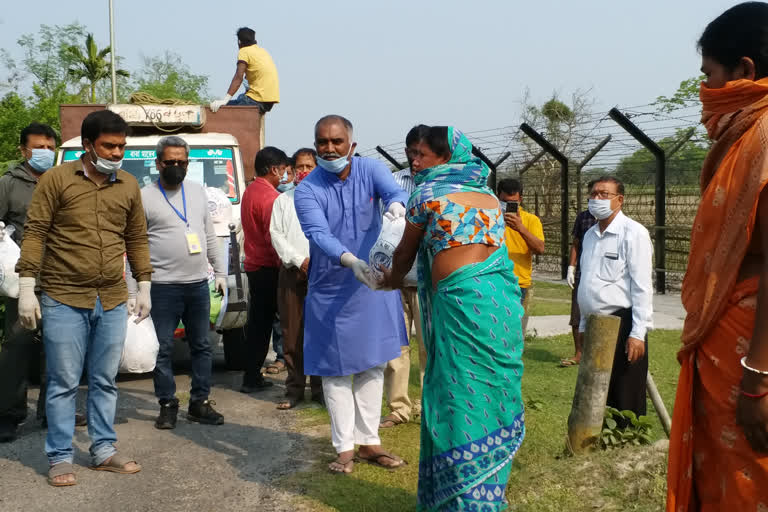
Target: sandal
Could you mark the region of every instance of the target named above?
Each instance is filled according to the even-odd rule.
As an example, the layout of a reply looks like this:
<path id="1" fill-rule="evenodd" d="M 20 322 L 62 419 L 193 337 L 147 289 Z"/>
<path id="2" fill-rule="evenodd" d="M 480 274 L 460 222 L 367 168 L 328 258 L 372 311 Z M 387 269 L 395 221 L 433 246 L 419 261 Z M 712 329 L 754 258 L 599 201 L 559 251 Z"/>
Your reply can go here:
<path id="1" fill-rule="evenodd" d="M 389 471 L 394 471 L 408 464 L 407 462 L 401 458 L 386 451 L 382 451 L 368 457 L 363 457 L 358 454 L 358 458 L 367 463 L 376 466 L 386 469 Z M 394 461 L 394 464 L 384 464 L 380 462 L 380 458 L 386 458 Z"/>
<path id="2" fill-rule="evenodd" d="M 282 361 L 278 360 L 266 367 L 266 373 L 271 374 L 279 374 L 287 369 L 285 363 Z"/>
<path id="3" fill-rule="evenodd" d="M 70 482 L 58 482 L 54 481 L 54 478 L 66 475 L 70 475 L 75 476 L 73 466 L 71 463 L 66 462 L 62 462 L 54 465 L 50 466 L 48 474 L 48 481 L 49 485 L 56 487 L 72 486 L 77 484 L 76 478 Z"/>
<path id="4" fill-rule="evenodd" d="M 277 410 L 288 410 L 293 408 L 297 406 L 302 400 L 293 398 L 289 398 L 279 402 L 277 406 Z"/>
<path id="5" fill-rule="evenodd" d="M 138 472 L 142 469 L 141 466 L 136 463 L 136 461 L 128 457 L 115 453 L 114 455 L 98 466 L 90 466 L 90 469 L 98 471 L 105 471 L 123 474 L 133 474 Z M 126 469 L 126 466 L 131 463 L 135 463 L 137 467 L 134 469 Z"/>
<path id="6" fill-rule="evenodd" d="M 560 361 L 559 367 L 564 368 L 574 366 L 578 366 L 579 362 L 572 358 L 567 358 Z"/>
<path id="7" fill-rule="evenodd" d="M 401 424 L 407 423 L 398 417 L 392 414 L 390 414 L 381 419 L 379 427 L 382 428 L 391 428 Z"/>
<path id="8" fill-rule="evenodd" d="M 329 464 L 329 470 L 331 473 L 343 475 L 352 473 L 354 467 L 355 457 L 354 452 L 348 456 L 342 459 L 341 455 L 335 460 Z M 335 465 L 341 469 L 334 469 L 333 466 Z"/>

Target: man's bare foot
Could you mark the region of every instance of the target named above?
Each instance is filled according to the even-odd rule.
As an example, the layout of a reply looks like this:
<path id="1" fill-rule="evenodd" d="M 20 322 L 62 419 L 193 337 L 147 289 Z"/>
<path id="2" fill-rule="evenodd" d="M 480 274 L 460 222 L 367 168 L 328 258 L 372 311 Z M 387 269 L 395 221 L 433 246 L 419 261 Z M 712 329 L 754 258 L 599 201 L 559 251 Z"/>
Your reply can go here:
<path id="1" fill-rule="evenodd" d="M 337 459 L 329 464 L 329 470 L 334 473 L 341 473 L 348 474 L 353 471 L 354 463 L 354 450 L 339 453 Z"/>
<path id="2" fill-rule="evenodd" d="M 75 474 L 74 473 L 74 469 L 72 464 L 67 462 L 63 462 L 50 466 L 48 476 L 48 483 L 55 487 L 71 486 L 77 483 Z"/>
<path id="3" fill-rule="evenodd" d="M 362 445 L 359 447 L 358 454 L 359 458 L 364 460 L 369 463 L 391 470 L 399 468 L 407 464 L 404 460 L 397 456 L 386 451 L 379 445 Z"/>

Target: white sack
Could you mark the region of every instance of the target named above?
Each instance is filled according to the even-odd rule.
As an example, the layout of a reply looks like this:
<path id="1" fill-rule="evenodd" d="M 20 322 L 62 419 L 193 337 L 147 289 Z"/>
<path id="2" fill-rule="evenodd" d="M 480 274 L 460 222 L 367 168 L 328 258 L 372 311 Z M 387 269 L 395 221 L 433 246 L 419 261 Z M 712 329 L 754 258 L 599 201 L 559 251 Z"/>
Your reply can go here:
<path id="1" fill-rule="evenodd" d="M 14 298 L 18 298 L 19 292 L 19 276 L 15 271 L 15 267 L 20 256 L 20 248 L 11 238 L 9 231 L 7 230 L 4 238 L 0 243 L 0 295 Z"/>
<path id="2" fill-rule="evenodd" d="M 159 349 L 159 344 L 158 340 L 151 317 L 147 318 L 138 324 L 135 323 L 135 316 L 131 315 L 128 318 L 126 338 L 119 366 L 119 373 L 146 373 L 154 370 Z"/>
<path id="3" fill-rule="evenodd" d="M 386 268 L 391 268 L 393 255 L 403 236 L 406 223 L 405 218 L 398 218 L 392 219 L 390 215 L 385 215 L 383 219 L 381 232 L 377 240 L 373 246 L 369 254 L 369 265 L 374 276 L 378 279 L 382 278 L 382 273 L 378 267 L 380 265 Z M 417 274 L 416 262 L 404 278 L 403 283 L 405 287 L 413 287 L 417 286 L 418 278 Z"/>

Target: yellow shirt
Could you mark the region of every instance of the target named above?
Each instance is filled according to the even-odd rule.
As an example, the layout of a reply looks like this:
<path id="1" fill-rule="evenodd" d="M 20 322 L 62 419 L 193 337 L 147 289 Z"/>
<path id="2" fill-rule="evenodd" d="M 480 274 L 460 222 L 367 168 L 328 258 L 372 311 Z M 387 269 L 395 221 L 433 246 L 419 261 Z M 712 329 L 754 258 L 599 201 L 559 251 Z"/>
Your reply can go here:
<path id="1" fill-rule="evenodd" d="M 532 260 L 532 254 L 528 246 L 522 236 L 516 231 L 506 226 L 505 233 L 505 238 L 510 258 L 514 263 L 514 272 L 518 279 L 520 288 L 527 288 L 531 286 Z M 520 207 L 518 211 L 524 227 L 539 239 L 544 240 L 543 228 L 540 220 L 536 215 L 526 212 Z"/>
<path id="2" fill-rule="evenodd" d="M 246 78 L 249 85 L 249 89 L 246 93 L 247 96 L 256 101 L 263 102 L 279 102 L 279 85 L 278 74 L 274 63 L 269 53 L 264 49 L 254 44 L 240 49 L 238 55 L 238 62 L 244 62 L 246 65 Z"/>

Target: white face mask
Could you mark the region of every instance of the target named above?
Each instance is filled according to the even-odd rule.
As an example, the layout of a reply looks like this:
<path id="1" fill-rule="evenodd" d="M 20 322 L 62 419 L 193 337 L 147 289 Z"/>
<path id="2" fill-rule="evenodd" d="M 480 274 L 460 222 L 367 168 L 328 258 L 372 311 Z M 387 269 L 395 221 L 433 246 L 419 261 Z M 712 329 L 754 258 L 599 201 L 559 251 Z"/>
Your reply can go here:
<path id="1" fill-rule="evenodd" d="M 588 204 L 588 209 L 591 214 L 598 220 L 603 220 L 608 218 L 614 213 L 611 207 L 611 199 L 589 199 Z"/>
<path id="2" fill-rule="evenodd" d="M 91 161 L 96 170 L 104 174 L 113 174 L 121 168 L 122 164 L 122 159 L 118 161 L 114 161 L 102 158 L 96 154 L 95 149 L 92 148 L 93 153 L 89 152 L 88 153 L 91 158 Z"/>

